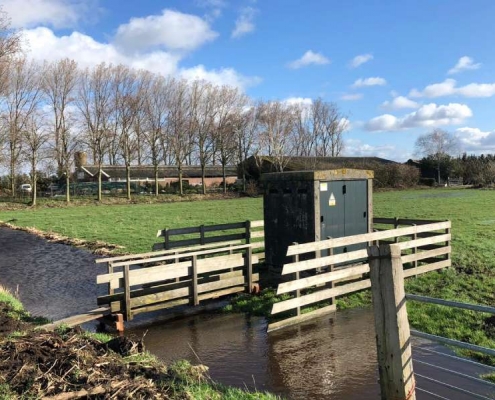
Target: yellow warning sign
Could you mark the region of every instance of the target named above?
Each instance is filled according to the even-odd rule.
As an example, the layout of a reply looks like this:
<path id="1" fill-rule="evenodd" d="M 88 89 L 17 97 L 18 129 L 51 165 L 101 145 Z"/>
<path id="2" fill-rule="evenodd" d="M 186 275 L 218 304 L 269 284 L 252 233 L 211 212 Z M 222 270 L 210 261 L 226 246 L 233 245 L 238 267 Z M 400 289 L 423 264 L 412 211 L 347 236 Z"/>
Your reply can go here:
<path id="1" fill-rule="evenodd" d="M 328 204 L 330 205 L 328 206 L 334 206 L 336 205 L 336 201 L 335 197 L 333 193 L 331 193 Z"/>

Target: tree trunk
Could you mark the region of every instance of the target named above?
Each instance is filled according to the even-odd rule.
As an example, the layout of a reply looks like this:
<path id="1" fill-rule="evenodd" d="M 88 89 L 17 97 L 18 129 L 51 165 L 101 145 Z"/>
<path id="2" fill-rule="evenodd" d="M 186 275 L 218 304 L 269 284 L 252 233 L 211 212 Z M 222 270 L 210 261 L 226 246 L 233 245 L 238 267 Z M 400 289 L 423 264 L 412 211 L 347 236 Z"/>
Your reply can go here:
<path id="1" fill-rule="evenodd" d="M 130 168 L 131 168 L 129 164 L 126 164 L 126 183 L 127 199 L 130 200 L 131 200 L 131 179 Z"/>
<path id="2" fill-rule="evenodd" d="M 440 181 L 441 177 L 440 170 L 440 162 L 439 160 L 437 167 L 438 180 L 438 184 L 439 186 L 441 182 Z"/>
<path id="3" fill-rule="evenodd" d="M 156 162 L 154 165 L 154 186 L 155 196 L 158 196 L 159 194 L 158 174 L 158 165 Z"/>
<path id="4" fill-rule="evenodd" d="M 15 169 L 14 152 L 11 152 L 10 170 L 11 192 L 12 197 L 15 197 L 16 192 L 15 187 Z"/>
<path id="5" fill-rule="evenodd" d="M 68 168 L 66 171 L 66 203 L 69 204 L 70 202 L 70 172 Z"/>
<path id="6" fill-rule="evenodd" d="M 223 186 L 223 193 L 225 194 L 227 193 L 226 176 L 226 168 L 225 163 L 222 163 L 222 168 Z"/>
<path id="7" fill-rule="evenodd" d="M 205 170 L 206 166 L 202 164 L 201 166 L 202 180 L 202 191 L 203 195 L 206 195 L 206 176 Z"/>
<path id="8" fill-rule="evenodd" d="M 32 159 L 32 187 L 31 200 L 32 206 L 36 206 L 37 198 L 37 182 L 36 163 L 36 159 L 34 156 Z"/>
<path id="9" fill-rule="evenodd" d="M 180 164 L 178 165 L 179 179 L 179 193 L 182 197 L 184 193 L 183 190 L 183 183 L 182 168 L 182 164 Z"/>
<path id="10" fill-rule="evenodd" d="M 98 201 L 101 202 L 102 200 L 102 172 L 101 165 L 99 165 L 98 172 Z"/>

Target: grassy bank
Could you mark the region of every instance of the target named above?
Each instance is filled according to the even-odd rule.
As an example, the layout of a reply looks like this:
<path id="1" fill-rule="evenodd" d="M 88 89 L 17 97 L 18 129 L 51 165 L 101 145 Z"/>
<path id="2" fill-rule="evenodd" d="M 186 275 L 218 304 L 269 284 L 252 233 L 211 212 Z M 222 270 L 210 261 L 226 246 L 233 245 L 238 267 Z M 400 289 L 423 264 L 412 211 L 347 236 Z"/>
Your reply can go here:
<path id="1" fill-rule="evenodd" d="M 431 190 L 413 190 L 376 193 L 374 197 L 374 216 L 428 219 L 448 219 L 452 221 L 453 270 L 431 273 L 407 280 L 407 292 L 495 306 L 495 191 L 464 189 L 442 189 Z M 262 219 L 262 199 L 245 198 L 228 200 L 162 204 L 151 204 L 84 206 L 66 208 L 8 211 L 0 212 L 0 220 L 9 221 L 18 226 L 30 226 L 88 240 L 99 240 L 125 246 L 122 250 L 131 252 L 148 251 L 155 240 L 156 231 L 163 228 Z M 495 348 L 495 329 L 485 315 L 430 305 L 409 302 L 408 306 L 411 323 L 417 329 Z M 338 303 L 340 308 L 354 307 L 369 304 L 370 297 L 367 291 L 340 299 Z M 262 313 L 271 308 L 256 300 L 257 313 Z M 247 310 L 246 299 L 242 299 L 241 306 L 232 309 Z M 267 302 L 274 302 L 272 295 L 266 295 Z"/>
<path id="2" fill-rule="evenodd" d="M 253 393 L 221 385 L 212 381 L 208 376 L 207 367 L 199 365 L 195 366 L 186 361 L 178 361 L 167 367 L 150 354 L 144 351 L 140 342 L 98 334 L 89 334 L 79 329 L 61 328 L 54 332 L 47 332 L 35 329 L 37 321 L 30 317 L 21 304 L 12 294 L 0 287 L 0 400 L 12 400 L 20 398 L 41 398 L 79 391 L 79 396 L 70 398 L 90 397 L 124 399 L 130 398 L 141 399 L 184 399 L 277 400 L 276 396 L 259 392 Z"/>

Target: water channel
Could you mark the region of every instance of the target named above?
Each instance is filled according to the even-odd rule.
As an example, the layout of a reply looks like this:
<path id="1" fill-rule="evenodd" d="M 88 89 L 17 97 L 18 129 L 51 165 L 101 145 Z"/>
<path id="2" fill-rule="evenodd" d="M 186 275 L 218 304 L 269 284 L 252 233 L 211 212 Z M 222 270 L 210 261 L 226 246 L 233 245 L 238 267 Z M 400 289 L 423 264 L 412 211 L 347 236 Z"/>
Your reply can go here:
<path id="1" fill-rule="evenodd" d="M 177 359 L 187 359 L 194 363 L 202 363 L 208 366 L 211 377 L 218 382 L 252 390 L 269 391 L 291 399 L 379 399 L 379 389 L 372 312 L 366 308 L 340 312 L 328 317 L 266 335 L 266 321 L 262 318 L 225 314 L 205 314 L 167 322 L 157 322 L 153 315 L 138 319 L 128 327 L 126 334 L 144 336 L 146 348 L 167 363 Z M 94 264 L 95 255 L 61 244 L 54 244 L 24 232 L 0 228 L 0 284 L 18 292 L 25 306 L 32 314 L 58 319 L 95 308 L 98 290 L 95 276 L 103 271 L 103 266 Z M 426 347 L 417 346 L 414 353 L 428 363 L 442 362 L 443 366 L 470 374 L 477 374 L 486 371 L 466 363 L 439 360 L 440 356 L 422 352 Z M 415 364 L 415 370 L 428 376 L 443 377 L 438 372 L 429 370 L 425 365 Z M 449 394 L 444 398 L 457 399 L 472 398 L 442 391 L 436 388 L 435 393 Z M 494 399 L 492 388 L 484 388 L 482 392 Z M 469 389 L 477 386 L 467 380 L 462 386 Z M 423 387 L 428 388 L 431 384 L 421 381 Z M 435 398 L 422 394 L 419 399 Z"/>

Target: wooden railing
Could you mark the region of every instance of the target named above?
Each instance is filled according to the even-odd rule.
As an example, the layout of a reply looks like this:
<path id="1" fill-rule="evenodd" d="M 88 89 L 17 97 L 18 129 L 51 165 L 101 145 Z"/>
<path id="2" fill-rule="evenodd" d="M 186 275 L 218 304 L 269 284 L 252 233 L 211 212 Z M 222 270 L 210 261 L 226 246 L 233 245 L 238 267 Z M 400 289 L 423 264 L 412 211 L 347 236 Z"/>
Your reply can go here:
<path id="1" fill-rule="evenodd" d="M 244 291 L 252 292 L 253 283 L 259 280 L 259 274 L 253 272 L 253 265 L 259 262 L 258 256 L 252 253 L 253 244 L 234 245 L 219 247 L 215 248 L 200 249 L 196 247 L 101 259 L 96 263 L 107 262 L 108 272 L 97 276 L 97 284 L 106 284 L 108 289 L 107 294 L 97 298 L 98 305 L 110 305 L 111 313 L 124 315 L 125 320 L 130 320 L 137 314 L 186 304 L 197 305 L 204 300 Z"/>
<path id="2" fill-rule="evenodd" d="M 166 250 L 188 246 L 203 246 L 211 244 L 228 242 L 230 244 L 245 244 L 254 243 L 256 248 L 263 248 L 265 242 L 258 240 L 264 238 L 264 220 L 257 221 L 247 221 L 234 223 L 211 225 L 207 225 L 159 230 L 156 237 L 164 237 L 164 242 L 155 244 L 152 250 L 159 250 L 164 249 Z"/>
<path id="3" fill-rule="evenodd" d="M 404 277 L 414 276 L 427 272 L 451 266 L 450 254 L 451 226 L 450 221 L 437 222 L 414 220 L 386 219 L 375 218 L 374 222 L 382 226 L 392 224 L 394 229 L 380 230 L 376 232 L 301 244 L 294 244 L 288 248 L 287 256 L 292 257 L 292 262 L 283 266 L 282 274 L 288 280 L 279 284 L 277 294 L 293 294 L 292 298 L 273 304 L 272 315 L 286 312 L 290 312 L 295 315 L 269 325 L 268 331 L 291 325 L 335 310 L 335 297 L 359 291 L 370 287 L 368 255 L 366 248 L 368 244 L 389 243 L 397 243 L 402 251 L 401 262 L 405 265 Z M 360 245 L 362 249 L 340 253 L 345 248 L 354 245 Z M 304 314 L 303 307 L 320 307 Z M 404 224 L 412 225 L 405 227 L 397 227 Z"/>

